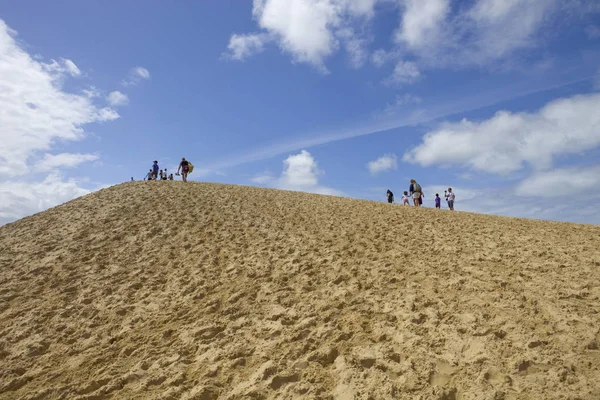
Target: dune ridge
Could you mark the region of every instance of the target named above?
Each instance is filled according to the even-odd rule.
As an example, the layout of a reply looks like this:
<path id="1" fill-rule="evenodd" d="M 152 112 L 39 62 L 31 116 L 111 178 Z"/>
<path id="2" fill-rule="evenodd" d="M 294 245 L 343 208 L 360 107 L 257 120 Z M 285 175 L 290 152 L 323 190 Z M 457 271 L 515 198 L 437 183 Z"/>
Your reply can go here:
<path id="1" fill-rule="evenodd" d="M 489 399 L 600 399 L 600 226 L 517 219 L 410 207 L 303 193 L 207 183 L 131 182 L 108 188 L 0 228 L 0 399 L 424 399 L 446 400 Z"/>

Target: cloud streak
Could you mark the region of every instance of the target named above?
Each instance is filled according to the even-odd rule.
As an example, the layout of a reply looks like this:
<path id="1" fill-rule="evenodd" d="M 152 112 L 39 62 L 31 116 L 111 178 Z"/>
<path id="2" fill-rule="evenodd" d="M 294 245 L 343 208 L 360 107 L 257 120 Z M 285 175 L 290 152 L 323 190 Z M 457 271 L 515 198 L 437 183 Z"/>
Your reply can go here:
<path id="1" fill-rule="evenodd" d="M 529 95 L 585 82 L 591 82 L 593 75 L 589 75 L 585 78 L 574 80 L 563 80 L 554 85 L 550 86 L 543 81 L 537 83 L 531 80 L 515 82 L 513 86 L 505 87 L 499 91 L 479 94 L 461 100 L 436 105 L 432 104 L 426 109 L 415 109 L 396 114 L 391 118 L 374 118 L 362 123 L 356 123 L 350 128 L 325 131 L 295 137 L 286 141 L 267 144 L 261 147 L 252 149 L 245 149 L 241 154 L 233 154 L 218 161 L 207 161 L 206 168 L 210 170 L 220 170 L 273 157 L 282 154 L 334 142 L 372 134 L 381 133 L 400 128 L 422 124 L 487 107 L 510 100 Z M 581 70 L 578 75 L 582 75 Z"/>

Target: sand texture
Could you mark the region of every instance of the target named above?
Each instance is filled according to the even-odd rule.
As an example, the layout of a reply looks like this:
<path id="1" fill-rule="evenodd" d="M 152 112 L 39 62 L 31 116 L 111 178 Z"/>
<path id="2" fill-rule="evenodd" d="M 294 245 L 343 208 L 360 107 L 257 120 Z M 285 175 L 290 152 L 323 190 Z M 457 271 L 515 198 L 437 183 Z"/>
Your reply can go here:
<path id="1" fill-rule="evenodd" d="M 109 188 L 0 228 L 0 399 L 420 399 L 425 400 L 510 399 L 600 399 L 600 227 L 487 216 L 291 192 L 217 184 L 169 182 L 132 182 Z"/>

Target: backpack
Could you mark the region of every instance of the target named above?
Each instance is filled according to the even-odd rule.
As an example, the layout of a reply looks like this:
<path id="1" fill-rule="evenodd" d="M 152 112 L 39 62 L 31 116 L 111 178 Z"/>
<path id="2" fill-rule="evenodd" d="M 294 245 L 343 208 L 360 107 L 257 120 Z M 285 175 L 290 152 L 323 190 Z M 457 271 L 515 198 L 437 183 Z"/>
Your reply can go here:
<path id="1" fill-rule="evenodd" d="M 194 165 L 190 162 L 188 160 L 188 173 L 192 173 L 194 168 Z"/>
<path id="2" fill-rule="evenodd" d="M 413 191 L 415 192 L 422 193 L 421 186 L 417 183 L 415 182 L 413 186 Z"/>

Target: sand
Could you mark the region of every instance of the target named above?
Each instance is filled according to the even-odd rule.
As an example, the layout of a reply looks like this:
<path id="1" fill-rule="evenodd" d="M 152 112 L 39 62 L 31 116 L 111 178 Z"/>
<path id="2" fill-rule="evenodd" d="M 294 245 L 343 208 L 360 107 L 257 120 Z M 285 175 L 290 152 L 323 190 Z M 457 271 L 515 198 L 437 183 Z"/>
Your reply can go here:
<path id="1" fill-rule="evenodd" d="M 239 186 L 173 182 L 132 182 L 109 188 L 0 228 L 0 399 L 266 399 L 600 399 L 600 227 L 489 216 Z"/>

